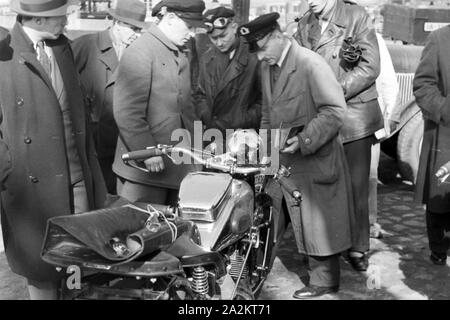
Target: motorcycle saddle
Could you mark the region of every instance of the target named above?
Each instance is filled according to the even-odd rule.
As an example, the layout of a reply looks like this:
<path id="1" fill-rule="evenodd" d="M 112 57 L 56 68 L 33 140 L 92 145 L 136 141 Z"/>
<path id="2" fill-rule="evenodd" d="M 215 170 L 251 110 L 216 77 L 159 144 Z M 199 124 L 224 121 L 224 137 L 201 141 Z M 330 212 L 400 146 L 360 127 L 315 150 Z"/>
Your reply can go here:
<path id="1" fill-rule="evenodd" d="M 162 221 L 154 221 L 149 229 L 148 221 L 150 214 L 136 207 L 127 206 L 103 209 L 82 214 L 56 217 L 48 220 L 41 256 L 43 260 L 51 264 L 59 266 L 82 265 L 106 269 L 125 264 L 137 259 L 145 261 L 146 257 L 153 253 L 166 248 L 170 246 L 177 236 L 185 234 L 189 237 L 193 236 L 195 226 L 193 222 L 180 219 L 174 219 L 172 226 Z"/>

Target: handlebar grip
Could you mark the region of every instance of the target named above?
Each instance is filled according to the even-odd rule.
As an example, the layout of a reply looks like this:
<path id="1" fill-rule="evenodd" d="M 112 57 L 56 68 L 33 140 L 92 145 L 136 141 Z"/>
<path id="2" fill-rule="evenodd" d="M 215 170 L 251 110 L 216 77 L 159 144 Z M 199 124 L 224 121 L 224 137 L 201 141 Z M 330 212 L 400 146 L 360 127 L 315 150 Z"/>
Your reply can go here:
<path id="1" fill-rule="evenodd" d="M 122 155 L 122 161 L 127 162 L 125 161 L 138 160 L 145 160 L 149 158 L 162 155 L 162 151 L 160 149 L 156 148 L 152 148 L 148 149 L 129 152 Z"/>
<path id="2" fill-rule="evenodd" d="M 283 176 L 279 176 L 277 179 L 282 186 L 298 201 L 301 201 L 302 197 L 302 195 L 301 193 L 292 181 L 288 178 Z"/>

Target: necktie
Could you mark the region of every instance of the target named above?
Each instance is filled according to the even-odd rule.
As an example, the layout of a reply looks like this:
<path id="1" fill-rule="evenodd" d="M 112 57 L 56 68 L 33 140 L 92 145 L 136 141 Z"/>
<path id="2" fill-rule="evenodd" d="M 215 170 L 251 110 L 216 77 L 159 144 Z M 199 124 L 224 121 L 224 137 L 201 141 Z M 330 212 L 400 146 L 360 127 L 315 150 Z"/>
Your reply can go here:
<path id="1" fill-rule="evenodd" d="M 271 66 L 271 75 L 272 91 L 274 90 L 276 83 L 278 80 L 280 75 L 281 69 L 278 65 L 279 64 L 274 64 L 276 65 Z"/>
<path id="2" fill-rule="evenodd" d="M 44 48 L 44 41 L 39 41 L 37 44 L 38 55 L 38 59 L 44 69 L 50 78 L 51 78 L 51 71 L 52 73 L 51 66 L 51 62 L 49 57 L 46 52 Z"/>

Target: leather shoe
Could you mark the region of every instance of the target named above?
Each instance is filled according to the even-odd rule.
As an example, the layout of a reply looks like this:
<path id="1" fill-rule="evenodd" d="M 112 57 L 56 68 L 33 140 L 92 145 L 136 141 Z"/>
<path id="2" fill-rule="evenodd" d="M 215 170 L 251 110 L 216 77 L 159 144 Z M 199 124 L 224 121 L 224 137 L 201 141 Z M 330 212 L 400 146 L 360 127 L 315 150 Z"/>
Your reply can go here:
<path id="1" fill-rule="evenodd" d="M 311 285 L 310 285 L 296 291 L 293 295 L 293 298 L 300 299 L 308 299 L 318 297 L 327 294 L 331 293 L 335 293 L 339 291 L 339 286 L 327 287 L 322 287 Z"/>
<path id="2" fill-rule="evenodd" d="M 363 256 L 353 256 L 349 255 L 348 258 L 349 261 L 354 270 L 359 271 L 367 271 L 369 263 L 368 264 L 368 260 L 366 254 L 361 255 Z"/>
<path id="3" fill-rule="evenodd" d="M 447 259 L 447 255 L 445 254 L 440 254 L 433 252 L 432 252 L 430 256 L 430 260 L 436 265 L 446 265 Z"/>

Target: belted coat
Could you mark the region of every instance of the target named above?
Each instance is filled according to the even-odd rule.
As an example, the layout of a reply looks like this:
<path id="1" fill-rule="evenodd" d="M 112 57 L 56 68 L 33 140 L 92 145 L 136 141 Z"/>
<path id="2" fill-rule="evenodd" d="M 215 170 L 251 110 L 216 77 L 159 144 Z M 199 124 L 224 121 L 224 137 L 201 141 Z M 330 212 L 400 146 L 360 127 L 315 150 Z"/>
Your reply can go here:
<path id="1" fill-rule="evenodd" d="M 39 62 L 31 41 L 25 34 L 21 25 L 17 23 L 7 38 L 0 43 L 0 147 L 0 183 L 2 187 L 1 198 L 1 221 L 6 255 L 12 271 L 27 278 L 39 281 L 49 281 L 61 276 L 54 267 L 41 260 L 40 253 L 48 218 L 72 214 L 74 209 L 65 140 L 65 135 L 62 111 L 50 79 Z M 101 171 L 95 153 L 92 137 L 88 127 L 85 106 L 73 58 L 72 50 L 66 38 L 62 35 L 59 39 L 46 42 L 52 49 L 60 70 L 67 93 L 77 149 L 81 162 L 90 208 L 94 209 L 102 207 L 105 199 L 106 190 Z"/>

